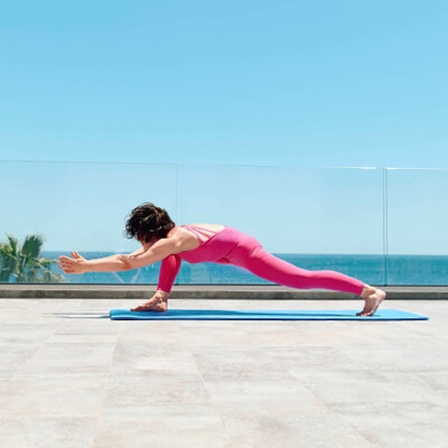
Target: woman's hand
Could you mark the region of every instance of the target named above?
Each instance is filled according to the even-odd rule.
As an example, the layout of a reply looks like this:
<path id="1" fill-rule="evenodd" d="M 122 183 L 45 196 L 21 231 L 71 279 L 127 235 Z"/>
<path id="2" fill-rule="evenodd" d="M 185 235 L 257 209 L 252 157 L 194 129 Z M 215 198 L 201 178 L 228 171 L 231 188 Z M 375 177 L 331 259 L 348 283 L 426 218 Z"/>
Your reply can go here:
<path id="1" fill-rule="evenodd" d="M 71 252 L 72 258 L 65 256 L 60 256 L 58 259 L 59 263 L 58 266 L 62 269 L 64 273 L 69 274 L 81 274 L 87 271 L 87 260 L 76 252 Z"/>

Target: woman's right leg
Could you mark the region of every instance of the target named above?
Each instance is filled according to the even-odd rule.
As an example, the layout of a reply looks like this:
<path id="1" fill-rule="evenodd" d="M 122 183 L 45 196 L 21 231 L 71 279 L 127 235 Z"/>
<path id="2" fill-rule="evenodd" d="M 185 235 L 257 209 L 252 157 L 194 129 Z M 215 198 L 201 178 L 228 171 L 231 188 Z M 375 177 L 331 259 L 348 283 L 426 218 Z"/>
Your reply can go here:
<path id="1" fill-rule="evenodd" d="M 168 308 L 168 300 L 170 292 L 181 265 L 181 258 L 177 255 L 173 254 L 162 260 L 160 269 L 159 280 L 156 292 L 154 294 L 150 299 L 143 304 L 137 307 L 132 309 L 132 311 L 152 311 L 165 312 Z"/>

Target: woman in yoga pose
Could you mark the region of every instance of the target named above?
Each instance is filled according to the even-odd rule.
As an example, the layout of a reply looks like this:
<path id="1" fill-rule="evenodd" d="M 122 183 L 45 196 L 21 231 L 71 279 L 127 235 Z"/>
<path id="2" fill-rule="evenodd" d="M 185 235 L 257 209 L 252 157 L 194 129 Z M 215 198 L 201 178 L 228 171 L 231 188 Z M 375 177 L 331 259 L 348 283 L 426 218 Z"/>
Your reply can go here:
<path id="1" fill-rule="evenodd" d="M 362 297 L 365 301 L 363 310 L 357 315 L 364 316 L 372 316 L 385 298 L 385 292 L 380 289 L 367 285 L 356 279 L 335 271 L 310 271 L 299 268 L 268 253 L 256 239 L 231 227 L 213 224 L 204 224 L 176 226 L 166 211 L 150 203 L 145 203 L 133 209 L 126 223 L 127 238 L 136 238 L 143 247 L 129 255 L 117 255 L 97 259 L 87 260 L 76 252 L 72 252 L 72 258 L 65 256 L 59 257 L 59 266 L 67 274 L 79 274 L 90 271 L 99 271 L 112 272 L 129 270 L 138 268 L 161 261 L 159 280 L 156 292 L 147 302 L 133 309 L 133 311 L 166 311 L 170 292 L 183 260 L 190 263 L 209 262 L 237 265 L 266 280 L 288 287 L 300 289 L 310 289 L 319 288 L 350 293 Z"/>

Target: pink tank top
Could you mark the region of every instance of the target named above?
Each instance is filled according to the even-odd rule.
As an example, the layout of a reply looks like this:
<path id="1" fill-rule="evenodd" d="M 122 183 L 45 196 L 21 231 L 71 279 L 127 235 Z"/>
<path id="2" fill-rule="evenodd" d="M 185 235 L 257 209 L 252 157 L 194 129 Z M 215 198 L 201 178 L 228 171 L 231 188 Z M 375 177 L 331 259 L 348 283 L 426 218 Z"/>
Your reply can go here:
<path id="1" fill-rule="evenodd" d="M 188 230 L 193 233 L 200 244 L 201 246 L 205 241 L 203 237 L 205 236 L 204 234 L 200 232 L 201 230 L 210 233 L 209 238 L 213 237 L 218 232 L 214 232 L 201 226 L 185 225 L 180 226 Z"/>
<path id="2" fill-rule="evenodd" d="M 222 230 L 214 233 L 210 230 L 199 226 L 186 225 L 180 226 L 192 232 L 196 237 L 199 244 L 198 248 L 176 254 L 183 259 L 191 263 L 197 263 L 205 261 L 214 261 L 221 256 L 219 255 L 220 251 L 218 246 L 217 248 L 215 242 L 220 246 L 222 245 L 221 239 L 223 238 L 218 236 L 220 235 L 225 236 L 228 232 L 230 228 L 226 227 Z M 210 233 L 210 235 L 204 235 L 200 230 Z M 225 245 L 229 244 L 226 240 Z M 203 237 L 209 237 L 206 239 Z"/>

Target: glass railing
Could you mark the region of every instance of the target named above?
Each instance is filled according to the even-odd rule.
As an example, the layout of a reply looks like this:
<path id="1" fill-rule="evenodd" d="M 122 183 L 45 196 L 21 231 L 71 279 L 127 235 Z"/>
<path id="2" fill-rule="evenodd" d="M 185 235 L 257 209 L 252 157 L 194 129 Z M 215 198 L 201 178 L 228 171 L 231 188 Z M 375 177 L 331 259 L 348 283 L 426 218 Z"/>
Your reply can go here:
<path id="1" fill-rule="evenodd" d="M 335 269 L 371 284 L 384 285 L 447 284 L 447 218 L 443 209 L 444 197 L 448 190 L 448 170 L 406 170 L 371 168 L 319 168 L 98 163 L 32 162 L 0 162 L 1 207 L 0 232 L 0 282 L 39 282 L 62 281 L 70 283 L 157 283 L 159 264 L 132 271 L 117 273 L 89 273 L 81 275 L 64 275 L 55 264 L 38 263 L 44 259 L 54 260 L 60 255 L 75 250 L 88 258 L 135 251 L 139 243 L 124 238 L 124 223 L 131 209 L 142 202 L 150 201 L 166 209 L 177 224 L 207 222 L 226 224 L 256 237 L 267 250 L 292 263 L 307 269 Z M 206 263 L 193 265 L 183 262 L 176 284 L 262 284 L 266 282 L 243 270 L 231 266 Z M 37 256 L 31 257 L 29 252 L 32 245 L 27 235 L 41 234 L 45 240 Z"/>
<path id="2" fill-rule="evenodd" d="M 445 209 L 446 199 L 448 192 L 448 170 L 422 169 L 387 169 L 386 173 L 385 196 L 387 200 L 387 266 L 385 283 L 393 285 L 448 285 L 448 215 Z"/>

